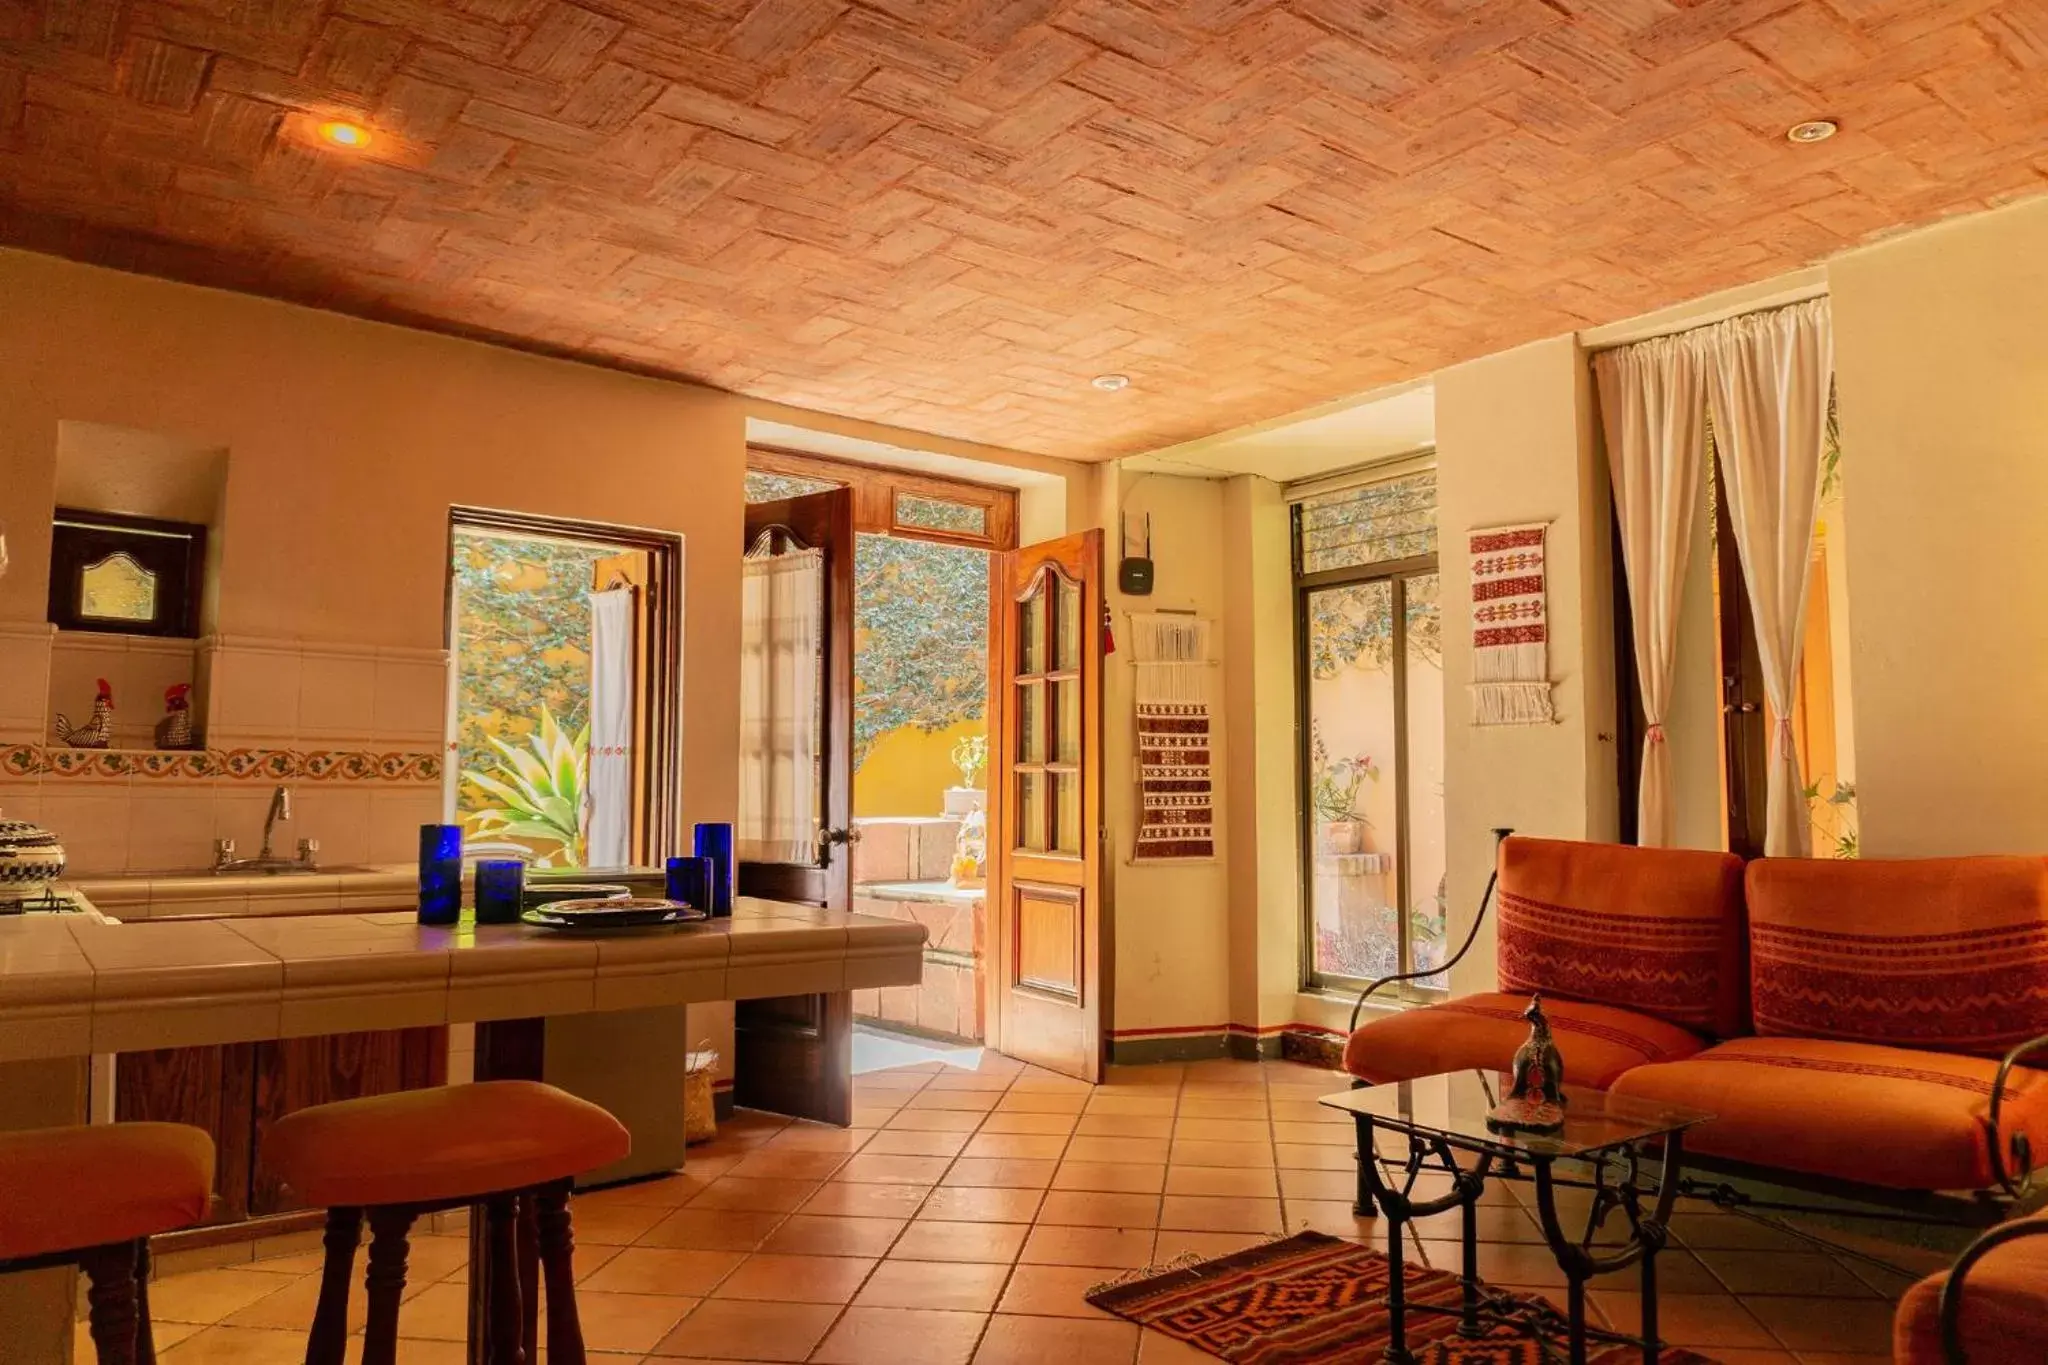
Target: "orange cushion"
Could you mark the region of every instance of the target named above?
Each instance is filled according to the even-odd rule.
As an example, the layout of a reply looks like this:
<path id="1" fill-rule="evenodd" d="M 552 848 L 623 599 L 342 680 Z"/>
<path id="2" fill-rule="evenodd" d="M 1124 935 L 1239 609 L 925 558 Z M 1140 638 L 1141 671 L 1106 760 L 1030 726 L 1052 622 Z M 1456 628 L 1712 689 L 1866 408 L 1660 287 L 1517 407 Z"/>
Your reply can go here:
<path id="1" fill-rule="evenodd" d="M 1827 1038 L 1996 1056 L 2027 1038 L 2048 1033 L 2048 857 L 1978 857 L 1897 861 L 1776 859 L 1753 862 L 1747 872 L 1755 1030 L 1759 1034 Z"/>
<path id="2" fill-rule="evenodd" d="M 1973 1190 L 1991 1186 L 1987 1118 L 1996 1063 L 1982 1058 L 1813 1039 L 1754 1038 L 1731 1040 L 1682 1061 L 1636 1068 L 1616 1080 L 1613 1091 L 1708 1112 L 1717 1117 L 1688 1133 L 1687 1149 L 1702 1154 L 1892 1188 L 1919 1190 Z M 2048 1073 L 2020 1068 L 2010 1078 L 2000 1126 L 2008 1143 L 2013 1132 L 2025 1132 L 2035 1152 L 2048 1151 Z"/>
<path id="3" fill-rule="evenodd" d="M 1741 861 L 1730 854 L 1510 837 L 1501 848 L 1498 889 L 1498 984 L 1502 991 L 1558 996 L 1616 1006 L 1712 1036 L 1728 1037 L 1748 1032 Z"/>
<path id="4" fill-rule="evenodd" d="M 216 1155 L 211 1138 L 201 1129 L 172 1123 L 133 1122 L 91 1126 L 70 1126 L 0 1133 L 0 1261 L 120 1242 L 190 1226 L 203 1220 L 210 1210 Z"/>
<path id="5" fill-rule="evenodd" d="M 1360 1026 L 1347 1041 L 1343 1065 L 1353 1075 L 1377 1084 L 1464 1069 L 1508 1070 L 1515 1052 L 1529 1036 L 1529 1024 L 1521 1017 L 1529 997 L 1491 992 L 1391 1014 Z M 1543 1003 L 1565 1066 L 1567 1084 L 1602 1088 L 1630 1067 L 1692 1055 L 1705 1045 L 1699 1037 L 1665 1022 L 1604 1005 L 1548 998 Z"/>
<path id="6" fill-rule="evenodd" d="M 2048 1214 L 2025 1221 L 2040 1225 L 2028 1236 L 1992 1249 L 1973 1265 L 1964 1279 L 1959 1324 L 1962 1344 L 1971 1362 L 2048 1361 Z M 1939 1329 L 1939 1304 L 1949 1275 L 1942 1273 L 1927 1277 L 1910 1288 L 1901 1299 L 1894 1320 L 1894 1365 L 1944 1365 Z"/>
<path id="7" fill-rule="evenodd" d="M 626 1129 L 606 1110 L 551 1086 L 529 1081 L 495 1081 L 406 1091 L 316 1106 L 292 1113 L 272 1126 L 260 1155 L 304 1200 L 327 1207 L 438 1202 L 539 1185 L 595 1169 L 627 1156 L 632 1145 Z"/>

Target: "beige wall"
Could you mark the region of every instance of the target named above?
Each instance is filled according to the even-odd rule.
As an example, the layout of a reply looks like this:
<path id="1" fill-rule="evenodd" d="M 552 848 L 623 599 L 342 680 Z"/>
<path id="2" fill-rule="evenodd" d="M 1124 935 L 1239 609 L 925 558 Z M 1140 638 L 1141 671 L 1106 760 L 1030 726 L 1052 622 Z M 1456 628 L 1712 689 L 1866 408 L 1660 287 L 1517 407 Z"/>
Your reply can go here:
<path id="1" fill-rule="evenodd" d="M 1604 468 L 1597 463 L 1587 369 L 1574 340 L 1560 337 L 1475 361 L 1437 374 L 1436 404 L 1446 704 L 1445 771 L 1450 940 L 1461 942 L 1492 863 L 1492 826 L 1564 838 L 1613 838 L 1615 826 L 1611 613 Z M 1545 726 L 1472 728 L 1467 697 L 1472 672 L 1470 580 L 1461 538 L 1472 527 L 1548 520 L 1549 661 L 1557 723 Z M 1492 989 L 1495 956 L 1489 931 L 1454 973 L 1455 990 Z"/>
<path id="2" fill-rule="evenodd" d="M 1864 852 L 1869 856 L 2048 851 L 2044 773 L 2048 773 L 2048 556 L 2048 225 L 2048 199 L 2038 199 L 1842 256 L 1828 267 L 1835 327 L 1845 513 L 1856 527 L 1847 549 L 1857 784 Z"/>

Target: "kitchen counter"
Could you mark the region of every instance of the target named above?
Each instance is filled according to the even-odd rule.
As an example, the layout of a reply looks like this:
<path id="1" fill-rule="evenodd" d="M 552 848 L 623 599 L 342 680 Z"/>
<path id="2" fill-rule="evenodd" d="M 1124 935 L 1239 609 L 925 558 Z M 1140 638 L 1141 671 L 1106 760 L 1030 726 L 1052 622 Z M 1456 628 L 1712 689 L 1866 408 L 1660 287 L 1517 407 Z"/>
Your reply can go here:
<path id="1" fill-rule="evenodd" d="M 408 910 L 110 924 L 93 915 L 23 916 L 0 920 L 0 1062 L 327 1034 L 819 993 L 917 983 L 926 931 L 919 925 L 742 896 L 732 917 L 680 927 L 576 937 L 521 925 L 422 927 Z"/>

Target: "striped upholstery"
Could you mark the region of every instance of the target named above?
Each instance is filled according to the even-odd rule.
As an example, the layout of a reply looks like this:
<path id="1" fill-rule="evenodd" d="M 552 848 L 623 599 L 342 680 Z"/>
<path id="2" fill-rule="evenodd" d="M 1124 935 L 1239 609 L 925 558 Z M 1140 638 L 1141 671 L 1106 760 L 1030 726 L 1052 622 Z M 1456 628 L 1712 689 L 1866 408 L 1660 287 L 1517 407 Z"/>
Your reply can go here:
<path id="1" fill-rule="evenodd" d="M 1754 1015 L 1758 1035 L 1850 1040 L 1898 1047 L 1997 1056 L 2021 1040 L 2048 1033 L 2048 858 L 1983 857 L 1902 861 L 1832 862 L 1775 858 L 1750 864 L 1747 874 Z"/>
<path id="2" fill-rule="evenodd" d="M 1343 1061 L 1348 1073 L 1377 1085 L 1455 1070 L 1505 1070 L 1529 1033 L 1526 996 L 1482 993 L 1431 1006 L 1390 1013 L 1366 1023 L 1350 1035 Z M 1698 1035 L 1665 1022 L 1611 1006 L 1548 998 L 1544 1005 L 1565 1065 L 1566 1083 L 1601 1088 L 1632 1067 L 1679 1059 L 1696 1053 L 1704 1044 Z"/>
<path id="3" fill-rule="evenodd" d="M 1696 1032 L 1725 1037 L 1747 1032 L 1741 861 L 1729 854 L 1511 837 L 1501 848 L 1498 896 L 1498 983 L 1500 991 L 1590 1001 L 1638 1012 Z"/>

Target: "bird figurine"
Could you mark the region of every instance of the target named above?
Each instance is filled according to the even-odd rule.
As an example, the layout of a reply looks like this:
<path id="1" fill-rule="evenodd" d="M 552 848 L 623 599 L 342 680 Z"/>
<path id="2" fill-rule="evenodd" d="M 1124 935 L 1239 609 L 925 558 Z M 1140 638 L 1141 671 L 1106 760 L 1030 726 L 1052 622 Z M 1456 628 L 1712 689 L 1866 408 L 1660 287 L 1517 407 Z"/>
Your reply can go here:
<path id="1" fill-rule="evenodd" d="M 193 735 L 189 696 L 191 684 L 182 682 L 171 685 L 165 692 L 166 713 L 155 726 L 155 747 L 160 750 L 181 750 L 193 747 Z"/>
<path id="2" fill-rule="evenodd" d="M 97 695 L 90 717 L 83 726 L 73 728 L 64 712 L 55 716 L 55 732 L 58 739 L 71 747 L 87 749 L 103 749 L 109 747 L 112 736 L 114 704 L 111 685 L 105 678 L 97 679 Z"/>
<path id="3" fill-rule="evenodd" d="M 1531 1034 L 1512 1058 L 1511 1086 L 1506 1096 L 1487 1114 L 1486 1123 L 1493 1131 L 1547 1133 L 1562 1129 L 1565 1119 L 1564 1066 L 1539 994 L 1533 994 L 1522 1016 L 1531 1023 Z"/>

